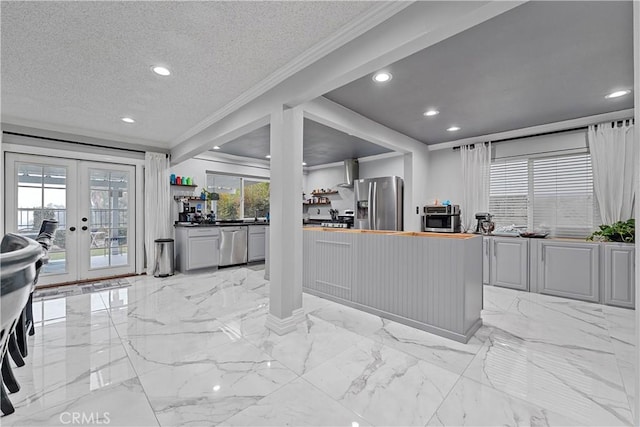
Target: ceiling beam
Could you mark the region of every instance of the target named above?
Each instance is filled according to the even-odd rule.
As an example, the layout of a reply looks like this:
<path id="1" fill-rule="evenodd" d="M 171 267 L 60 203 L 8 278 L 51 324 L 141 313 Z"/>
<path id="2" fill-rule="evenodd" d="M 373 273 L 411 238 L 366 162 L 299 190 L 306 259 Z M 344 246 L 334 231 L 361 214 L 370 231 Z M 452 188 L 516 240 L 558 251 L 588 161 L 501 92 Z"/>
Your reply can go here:
<path id="1" fill-rule="evenodd" d="M 320 97 L 308 102 L 303 105 L 304 117 L 338 130 L 395 151 L 403 153 L 408 153 L 427 147 L 423 143 L 378 123 L 324 97 Z"/>
<path id="2" fill-rule="evenodd" d="M 232 110 L 226 108 L 224 116 L 201 131 L 181 142 L 171 150 L 173 164 L 179 163 L 218 144 L 214 143 L 237 129 L 267 116 L 274 105 L 298 106 L 354 80 L 432 45 L 525 3 L 526 1 L 491 1 L 487 2 L 416 2 L 405 8 L 377 26 L 319 59 L 269 90 Z"/>

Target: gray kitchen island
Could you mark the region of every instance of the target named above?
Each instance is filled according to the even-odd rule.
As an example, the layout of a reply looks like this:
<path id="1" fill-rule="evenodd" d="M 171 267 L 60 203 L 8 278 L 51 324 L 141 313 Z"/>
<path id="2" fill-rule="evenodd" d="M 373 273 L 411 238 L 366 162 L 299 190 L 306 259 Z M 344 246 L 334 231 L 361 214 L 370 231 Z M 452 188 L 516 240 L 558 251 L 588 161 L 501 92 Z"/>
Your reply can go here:
<path id="1" fill-rule="evenodd" d="M 452 234 L 320 228 L 304 228 L 303 288 L 306 292 L 448 338 L 466 343 L 482 324 L 481 315 L 483 296 L 482 271 L 482 236 L 470 234 Z"/>

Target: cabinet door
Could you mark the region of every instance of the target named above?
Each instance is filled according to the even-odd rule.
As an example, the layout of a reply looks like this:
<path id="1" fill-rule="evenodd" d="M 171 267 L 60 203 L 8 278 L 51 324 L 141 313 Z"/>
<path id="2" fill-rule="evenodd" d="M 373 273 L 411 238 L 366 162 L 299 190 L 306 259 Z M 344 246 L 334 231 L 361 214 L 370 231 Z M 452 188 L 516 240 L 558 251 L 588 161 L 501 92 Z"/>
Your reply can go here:
<path id="1" fill-rule="evenodd" d="M 630 308 L 634 308 L 635 304 L 635 251 L 633 245 L 606 243 L 604 246 L 604 302 L 606 304 Z"/>
<path id="2" fill-rule="evenodd" d="M 505 238 L 493 237 L 491 263 L 490 269 L 492 285 L 506 287 L 519 290 L 528 291 L 528 240 L 524 239 L 507 237 Z"/>
<path id="3" fill-rule="evenodd" d="M 600 298 L 599 285 L 599 244 L 553 241 L 539 243 L 538 278 L 538 289 L 540 293 L 577 299 L 594 302 L 599 302 Z"/>
<path id="4" fill-rule="evenodd" d="M 248 243 L 248 261 L 256 261 L 265 259 L 265 249 L 266 245 L 264 232 L 260 234 L 249 234 Z"/>
<path id="5" fill-rule="evenodd" d="M 483 284 L 487 285 L 490 284 L 490 268 L 491 264 L 490 260 L 491 260 L 490 252 L 492 241 L 491 237 L 483 237 Z"/>
<path id="6" fill-rule="evenodd" d="M 218 265 L 219 252 L 218 243 L 218 238 L 214 237 L 193 237 L 188 239 L 188 257 L 187 262 L 188 266 L 188 270 L 203 268 L 214 267 Z"/>

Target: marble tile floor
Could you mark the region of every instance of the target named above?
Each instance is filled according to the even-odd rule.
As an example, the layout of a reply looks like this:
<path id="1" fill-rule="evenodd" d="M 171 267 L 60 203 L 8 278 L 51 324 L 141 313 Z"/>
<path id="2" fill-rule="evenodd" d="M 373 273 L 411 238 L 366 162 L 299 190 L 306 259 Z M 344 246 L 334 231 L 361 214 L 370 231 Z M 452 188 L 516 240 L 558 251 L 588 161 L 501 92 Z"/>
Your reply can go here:
<path id="1" fill-rule="evenodd" d="M 17 412 L 0 419 L 2 426 L 45 426 L 79 424 L 101 424 L 113 426 L 269 426 L 292 425 L 331 426 L 412 426 L 633 425 L 630 403 L 633 392 L 635 311 L 493 287 L 484 287 L 483 326 L 468 344 L 461 344 L 304 293 L 305 321 L 293 332 L 281 337 L 264 328 L 268 307 L 269 284 L 262 269 L 254 265 L 249 268 L 231 268 L 212 273 L 162 278 L 139 276 L 75 290 L 41 294 L 34 304 L 36 335 L 30 338 L 30 353 L 25 367 L 14 369 L 22 390 L 10 396 Z"/>

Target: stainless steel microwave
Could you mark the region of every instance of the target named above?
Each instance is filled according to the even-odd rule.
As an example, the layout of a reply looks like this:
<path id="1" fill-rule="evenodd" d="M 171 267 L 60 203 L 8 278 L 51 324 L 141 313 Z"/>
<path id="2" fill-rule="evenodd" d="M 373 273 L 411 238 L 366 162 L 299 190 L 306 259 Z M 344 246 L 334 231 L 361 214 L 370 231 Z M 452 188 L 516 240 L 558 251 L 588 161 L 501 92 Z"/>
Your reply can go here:
<path id="1" fill-rule="evenodd" d="M 460 222 L 460 212 L 459 205 L 449 205 L 447 206 L 435 205 L 424 206 L 424 215 L 422 215 L 422 231 L 431 232 L 437 232 L 456 233 L 461 231 Z"/>

